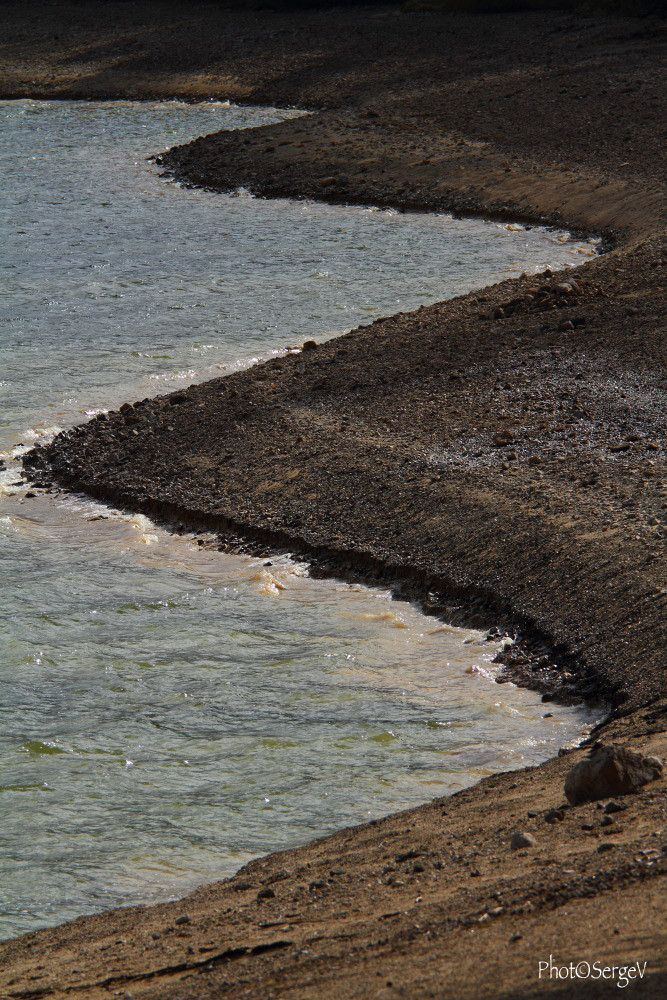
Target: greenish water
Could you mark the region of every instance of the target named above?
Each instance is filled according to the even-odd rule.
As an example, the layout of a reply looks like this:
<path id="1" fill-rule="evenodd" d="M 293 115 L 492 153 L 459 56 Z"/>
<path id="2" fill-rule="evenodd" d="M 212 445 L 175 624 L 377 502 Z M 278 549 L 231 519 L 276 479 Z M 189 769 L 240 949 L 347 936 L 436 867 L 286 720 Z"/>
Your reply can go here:
<path id="1" fill-rule="evenodd" d="M 177 896 L 196 884 L 230 874 L 251 857 L 463 787 L 484 774 L 540 761 L 580 735 L 592 718 L 580 709 L 545 706 L 531 693 L 493 683 L 493 646 L 478 632 L 448 628 L 378 591 L 310 578 L 290 559 L 264 561 L 199 550 L 191 538 L 172 538 L 143 519 L 120 514 L 80 497 L 44 495 L 29 499 L 18 481 L 18 459 L 25 448 L 103 408 L 252 363 L 313 336 L 318 338 L 516 273 L 577 260 L 593 249 L 562 234 L 509 229 L 490 223 L 188 191 L 161 179 L 145 157 L 203 132 L 277 121 L 285 112 L 206 105 L 0 101 L 1 217 L 5 266 L 0 298 L 0 456 L 9 468 L 0 472 L 0 845 L 0 935 L 8 936 L 106 907 Z"/>

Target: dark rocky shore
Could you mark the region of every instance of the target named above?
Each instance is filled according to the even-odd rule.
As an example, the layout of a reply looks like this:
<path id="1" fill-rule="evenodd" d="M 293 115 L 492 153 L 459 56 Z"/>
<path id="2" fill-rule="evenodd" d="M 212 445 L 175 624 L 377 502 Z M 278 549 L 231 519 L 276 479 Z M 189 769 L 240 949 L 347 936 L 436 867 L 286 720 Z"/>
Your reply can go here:
<path id="1" fill-rule="evenodd" d="M 225 190 L 242 185 L 258 193 L 464 212 L 563 225 L 604 236 L 606 253 L 571 271 L 527 277 L 383 321 L 239 373 L 153 400 L 140 401 L 76 429 L 25 459 L 33 480 L 79 490 L 219 537 L 222 546 L 293 550 L 311 558 L 317 571 L 388 581 L 447 620 L 495 624 L 523 638 L 507 663 L 507 674 L 554 697 L 604 699 L 613 715 L 595 736 L 665 757 L 665 491 L 664 187 L 659 58 L 664 27 L 654 19 L 590 21 L 543 13 L 486 18 L 401 14 L 387 6 L 292 14 L 231 12 L 208 6 L 150 5 L 150 17 L 127 4 L 58 6 L 35 5 L 15 7 L 15 33 L 1 51 L 5 96 L 215 96 L 317 109 L 318 114 L 259 129 L 206 137 L 164 156 L 164 168 L 185 181 Z M 648 960 L 647 978 L 631 987 L 656 998 L 665 990 L 664 938 L 665 778 L 650 783 L 609 823 L 595 804 L 562 808 L 564 771 L 585 752 L 578 749 L 533 770 L 493 777 L 452 798 L 253 863 L 227 883 L 200 890 L 183 903 L 121 911 L 82 920 L 4 945 L 7 996 L 81 995 L 352 997 L 602 996 L 606 982 L 538 982 L 537 959 Z M 509 852 L 511 835 L 519 828 L 535 836 L 536 846 Z"/>

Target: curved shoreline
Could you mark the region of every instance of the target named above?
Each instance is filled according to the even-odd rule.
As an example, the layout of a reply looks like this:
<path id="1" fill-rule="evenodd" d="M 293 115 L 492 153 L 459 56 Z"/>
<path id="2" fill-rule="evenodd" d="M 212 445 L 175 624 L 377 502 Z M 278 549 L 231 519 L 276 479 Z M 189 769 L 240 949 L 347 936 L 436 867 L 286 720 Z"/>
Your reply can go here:
<path id="1" fill-rule="evenodd" d="M 664 288 L 659 273 L 664 188 L 651 131 L 660 119 L 648 102 L 642 143 L 628 145 L 622 130 L 637 114 L 631 98 L 617 98 L 618 135 L 600 119 L 610 99 L 596 93 L 630 65 L 650 79 L 656 50 L 640 24 L 620 40 L 609 25 L 580 28 L 565 15 L 494 20 L 494 38 L 480 30 L 481 19 L 423 17 L 405 27 L 398 52 L 386 14 L 361 12 L 293 16 L 229 15 L 220 30 L 252 32 L 253 62 L 223 56 L 236 81 L 221 87 L 201 58 L 203 40 L 191 40 L 189 82 L 171 83 L 171 96 L 219 96 L 259 103 L 295 103 L 326 108 L 321 114 L 241 133 L 205 137 L 166 155 L 164 164 L 191 182 L 224 189 L 244 184 L 256 193 L 495 214 L 609 233 L 617 249 L 577 269 L 571 293 L 557 291 L 569 276 L 519 279 L 373 324 L 309 350 L 94 421 L 41 452 L 56 481 L 151 511 L 166 503 L 204 523 L 241 524 L 261 538 L 283 538 L 357 567 L 388 566 L 418 574 L 436 606 L 475 592 L 488 595 L 550 640 L 567 666 L 618 706 L 597 735 L 665 756 L 660 533 L 650 521 L 663 517 L 656 464 L 664 459 L 661 431 Z M 436 997 L 446 982 L 457 997 L 539 995 L 535 956 L 547 955 L 556 929 L 563 957 L 628 959 L 640 932 L 651 972 L 643 995 L 658 997 L 665 986 L 656 855 L 665 808 L 665 779 L 632 798 L 621 822 L 601 830 L 594 805 L 568 809 L 558 823 L 544 818 L 561 803 L 563 773 L 583 752 L 578 750 L 526 771 L 497 775 L 460 794 L 257 861 L 225 883 L 200 889 L 182 903 L 114 911 L 5 943 L 7 996 L 60 996 L 72 989 L 92 998 L 129 984 L 134 996 L 205 996 Z M 91 57 L 100 65 L 81 92 L 165 97 L 165 83 L 148 93 L 158 67 L 105 66 L 110 42 Z M 558 58 L 589 85 L 582 103 L 550 130 L 551 81 Z M 482 88 L 467 70 L 469 52 L 442 69 L 431 36 L 443 24 L 460 47 L 474 41 L 487 71 Z M 67 96 L 74 84 L 55 53 L 46 58 L 50 75 L 13 90 L 22 96 Z M 507 57 L 508 23 L 526 45 L 543 43 L 543 68 Z M 537 851 L 507 853 L 509 835 L 518 825 L 536 834 Z M 598 996 L 595 985 L 574 983 L 552 996 Z M 70 30 L 89 41 L 90 27 L 81 15 Z M 100 40 L 118 15 L 100 11 Z M 462 124 L 452 132 L 450 106 L 455 95 Z M 590 136 L 577 132 L 580 109 L 588 114 Z M 360 55 L 365 42 L 383 53 L 366 62 Z M 530 79 L 531 93 L 511 93 L 521 79 Z M 493 118 L 503 110 L 505 136 Z M 572 61 L 572 39 L 584 50 Z M 191 923 L 176 924 L 185 907 Z M 495 441 L 509 425 L 512 439 Z"/>

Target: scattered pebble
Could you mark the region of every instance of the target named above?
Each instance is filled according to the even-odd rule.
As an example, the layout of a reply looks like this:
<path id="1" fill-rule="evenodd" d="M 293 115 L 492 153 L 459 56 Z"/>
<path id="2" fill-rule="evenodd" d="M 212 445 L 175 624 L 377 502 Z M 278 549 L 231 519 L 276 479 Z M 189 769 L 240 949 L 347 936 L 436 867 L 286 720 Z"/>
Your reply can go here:
<path id="1" fill-rule="evenodd" d="M 422 852 L 415 849 L 410 849 L 396 855 L 395 860 L 400 863 L 404 861 L 413 859 L 421 856 Z"/>
<path id="2" fill-rule="evenodd" d="M 627 807 L 627 805 L 619 803 L 611 799 L 604 808 L 604 812 L 607 814 L 616 813 L 625 810 Z"/>
<path id="3" fill-rule="evenodd" d="M 514 433 L 509 428 L 505 428 L 494 435 L 493 442 L 496 447 L 503 447 L 511 444 L 514 440 Z"/>
<path id="4" fill-rule="evenodd" d="M 510 847 L 512 850 L 516 850 L 529 847 L 533 847 L 537 845 L 537 840 L 533 835 L 521 831 L 517 831 L 512 836 L 510 843 Z"/>

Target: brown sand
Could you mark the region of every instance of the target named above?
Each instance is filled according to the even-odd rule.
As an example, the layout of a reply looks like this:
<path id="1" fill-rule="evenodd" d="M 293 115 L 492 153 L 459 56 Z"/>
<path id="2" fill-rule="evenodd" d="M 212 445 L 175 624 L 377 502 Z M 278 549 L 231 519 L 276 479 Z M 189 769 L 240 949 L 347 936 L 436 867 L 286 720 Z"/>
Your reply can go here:
<path id="1" fill-rule="evenodd" d="M 190 181 L 225 189 L 242 183 L 256 192 L 469 212 L 565 224 L 605 235 L 610 252 L 578 269 L 571 290 L 558 289 L 568 274 L 513 281 L 459 299 L 375 323 L 325 345 L 95 421 L 33 458 L 35 474 L 173 520 L 217 529 L 225 543 L 288 548 L 312 555 L 319 570 L 386 580 L 450 620 L 493 620 L 518 627 L 525 641 L 508 672 L 553 696 L 605 697 L 616 715 L 596 736 L 667 756 L 664 719 L 664 492 L 664 307 L 659 65 L 661 26 L 654 20 L 579 21 L 559 14 L 473 18 L 399 14 L 389 7 L 293 14 L 221 12 L 213 5 L 10 5 L 10 31 L 1 51 L 5 96 L 214 96 L 321 109 L 318 115 L 260 129 L 208 137 L 170 153 L 165 166 Z M 583 751 L 573 751 L 536 769 L 494 777 L 456 796 L 253 863 L 229 882 L 202 889 L 180 904 L 116 911 L 12 941 L 2 949 L 7 996 L 142 996 L 357 997 L 602 996 L 615 987 L 604 981 L 538 981 L 537 961 L 648 962 L 646 978 L 628 989 L 652 997 L 665 991 L 664 818 L 666 781 L 651 784 L 607 827 L 595 805 L 572 808 L 551 824 L 544 812 L 561 804 L 563 772 Z M 510 853 L 509 838 L 518 827 L 536 835 L 537 847 Z M 258 902 L 257 892 L 269 884 L 276 895 Z"/>

